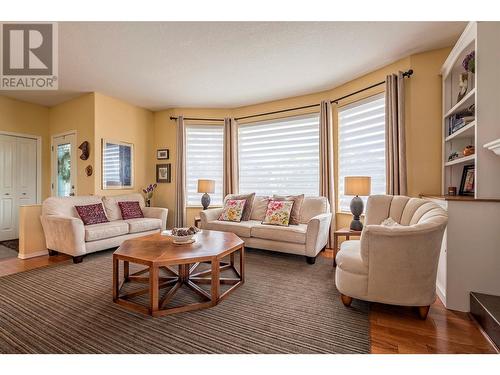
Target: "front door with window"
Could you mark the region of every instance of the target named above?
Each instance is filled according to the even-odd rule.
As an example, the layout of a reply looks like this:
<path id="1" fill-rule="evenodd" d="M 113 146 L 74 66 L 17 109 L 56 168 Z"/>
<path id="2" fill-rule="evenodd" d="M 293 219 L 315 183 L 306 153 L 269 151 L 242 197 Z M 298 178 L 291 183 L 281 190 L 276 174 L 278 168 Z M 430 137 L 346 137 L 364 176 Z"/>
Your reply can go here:
<path id="1" fill-rule="evenodd" d="M 54 137 L 53 136 L 52 149 L 52 195 L 60 197 L 73 196 L 76 194 L 76 135 L 73 133 Z"/>

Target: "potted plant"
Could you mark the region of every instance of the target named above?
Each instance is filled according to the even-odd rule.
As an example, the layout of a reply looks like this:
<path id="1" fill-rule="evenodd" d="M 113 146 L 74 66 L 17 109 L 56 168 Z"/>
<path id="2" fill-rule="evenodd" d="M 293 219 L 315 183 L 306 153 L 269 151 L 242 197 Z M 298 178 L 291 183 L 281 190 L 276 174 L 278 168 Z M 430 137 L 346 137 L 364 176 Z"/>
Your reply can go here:
<path id="1" fill-rule="evenodd" d="M 154 190 L 155 190 L 157 186 L 156 182 L 155 184 L 149 184 L 144 190 L 143 188 L 143 192 L 145 195 L 145 201 L 146 207 L 150 207 L 151 203 L 151 200 L 153 196 Z"/>

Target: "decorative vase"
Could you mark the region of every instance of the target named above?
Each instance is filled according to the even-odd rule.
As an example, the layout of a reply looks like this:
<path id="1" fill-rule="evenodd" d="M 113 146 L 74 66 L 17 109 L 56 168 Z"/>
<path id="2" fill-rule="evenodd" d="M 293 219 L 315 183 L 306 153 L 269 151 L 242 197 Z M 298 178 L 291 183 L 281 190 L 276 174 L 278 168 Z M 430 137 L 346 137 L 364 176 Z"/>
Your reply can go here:
<path id="1" fill-rule="evenodd" d="M 145 203 L 146 207 L 150 207 L 151 205 L 151 200 L 150 199 L 146 199 Z"/>

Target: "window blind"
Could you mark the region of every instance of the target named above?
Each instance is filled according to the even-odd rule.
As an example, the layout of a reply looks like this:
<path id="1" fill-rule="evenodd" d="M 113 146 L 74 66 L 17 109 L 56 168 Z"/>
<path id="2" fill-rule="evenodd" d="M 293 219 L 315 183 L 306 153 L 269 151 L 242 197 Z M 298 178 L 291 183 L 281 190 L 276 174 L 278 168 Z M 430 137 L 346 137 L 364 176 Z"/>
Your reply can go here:
<path id="1" fill-rule="evenodd" d="M 371 176 L 371 194 L 386 194 L 385 141 L 385 97 L 383 93 L 352 104 L 339 109 L 339 194 L 339 207 L 341 211 L 350 211 L 349 207 L 352 196 L 344 196 L 344 176 Z M 366 204 L 367 197 L 361 197 Z"/>
<path id="2" fill-rule="evenodd" d="M 247 193 L 254 192 L 258 195 L 285 194 L 303 194 L 313 196 L 319 194 L 319 114 L 286 118 L 263 122 L 240 125 L 238 130 L 239 140 L 239 193 Z"/>
<path id="3" fill-rule="evenodd" d="M 202 193 L 197 193 L 197 183 L 198 179 L 210 179 L 215 180 L 215 193 L 209 193 L 211 198 L 211 205 L 222 205 L 223 183 L 223 127 L 214 125 L 187 125 L 186 130 L 186 204 L 189 206 L 200 206 Z"/>

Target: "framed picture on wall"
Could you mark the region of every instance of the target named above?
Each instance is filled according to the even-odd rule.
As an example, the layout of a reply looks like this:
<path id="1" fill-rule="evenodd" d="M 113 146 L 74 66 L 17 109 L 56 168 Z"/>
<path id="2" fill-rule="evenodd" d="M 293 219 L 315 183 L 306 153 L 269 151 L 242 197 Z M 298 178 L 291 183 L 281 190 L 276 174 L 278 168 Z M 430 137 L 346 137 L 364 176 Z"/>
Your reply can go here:
<path id="1" fill-rule="evenodd" d="M 459 195 L 472 196 L 474 196 L 475 190 L 475 166 L 473 165 L 466 165 L 468 166 L 464 166 L 464 167 L 461 180 Z"/>
<path id="2" fill-rule="evenodd" d="M 169 163 L 167 164 L 157 164 L 156 167 L 156 182 L 159 183 L 170 183 L 171 181 L 171 164 Z"/>
<path id="3" fill-rule="evenodd" d="M 169 149 L 157 149 L 157 160 L 168 160 L 169 158 Z"/>
<path id="4" fill-rule="evenodd" d="M 134 151 L 133 144 L 124 142 L 102 139 L 102 167 L 101 171 L 102 177 L 102 189 L 131 189 L 134 185 L 134 175 L 133 171 Z"/>

